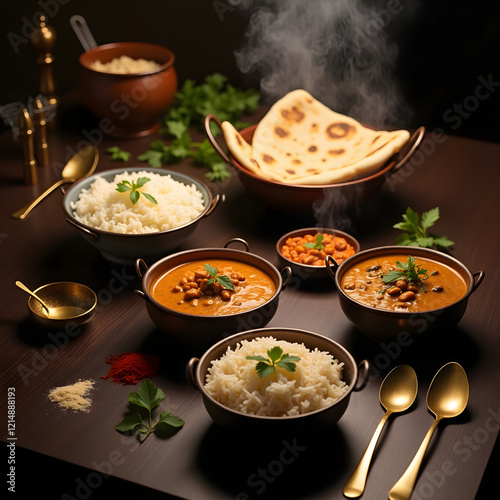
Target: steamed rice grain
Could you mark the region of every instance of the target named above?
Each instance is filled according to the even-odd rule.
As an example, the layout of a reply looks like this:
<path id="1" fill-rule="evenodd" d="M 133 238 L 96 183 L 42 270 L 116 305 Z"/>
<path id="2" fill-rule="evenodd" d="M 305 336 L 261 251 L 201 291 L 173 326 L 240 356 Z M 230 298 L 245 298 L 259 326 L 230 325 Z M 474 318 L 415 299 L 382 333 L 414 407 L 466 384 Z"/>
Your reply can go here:
<path id="1" fill-rule="evenodd" d="M 150 233 L 172 229 L 188 223 L 200 215 L 205 208 L 202 194 L 194 184 L 186 185 L 173 179 L 170 175 L 162 175 L 144 171 L 131 173 L 127 172 L 116 175 L 111 182 L 99 176 L 87 189 L 82 190 L 77 201 L 71 204 L 75 219 L 88 226 L 105 231 L 124 234 L 137 234 Z M 116 190 L 117 184 L 125 180 L 132 182 L 141 177 L 146 177 L 150 179 L 140 190 L 152 195 L 158 203 L 154 204 L 141 195 L 137 203 L 133 204 L 129 197 L 129 192 L 121 193 Z"/>
<path id="2" fill-rule="evenodd" d="M 229 348 L 218 360 L 214 360 L 208 370 L 205 387 L 208 394 L 223 405 L 246 414 L 277 417 L 299 415 L 326 407 L 332 404 L 348 390 L 348 386 L 342 379 L 343 365 L 329 353 L 317 349 L 311 350 L 301 344 L 278 340 L 272 337 L 265 337 L 249 341 L 244 340 L 233 349 Z M 246 356 L 257 355 L 267 357 L 267 351 L 276 346 L 281 347 L 284 353 L 300 357 L 300 361 L 296 363 L 295 373 L 278 367 L 276 372 L 261 379 L 256 370 L 256 361 L 246 359 Z"/>

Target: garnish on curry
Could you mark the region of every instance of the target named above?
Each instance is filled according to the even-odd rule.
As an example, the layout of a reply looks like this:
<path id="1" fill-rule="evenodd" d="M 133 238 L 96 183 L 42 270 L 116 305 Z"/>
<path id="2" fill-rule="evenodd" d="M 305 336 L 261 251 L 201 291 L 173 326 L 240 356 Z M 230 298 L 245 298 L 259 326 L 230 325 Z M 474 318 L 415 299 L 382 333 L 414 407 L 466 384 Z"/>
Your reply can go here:
<path id="1" fill-rule="evenodd" d="M 433 260 L 401 255 L 387 255 L 364 260 L 355 265 L 346 271 L 341 280 L 341 286 L 345 293 L 354 300 L 364 305 L 378 309 L 401 312 L 416 312 L 427 311 L 445 307 L 457 301 L 466 294 L 467 288 L 464 278 L 456 271 L 448 266 Z"/>

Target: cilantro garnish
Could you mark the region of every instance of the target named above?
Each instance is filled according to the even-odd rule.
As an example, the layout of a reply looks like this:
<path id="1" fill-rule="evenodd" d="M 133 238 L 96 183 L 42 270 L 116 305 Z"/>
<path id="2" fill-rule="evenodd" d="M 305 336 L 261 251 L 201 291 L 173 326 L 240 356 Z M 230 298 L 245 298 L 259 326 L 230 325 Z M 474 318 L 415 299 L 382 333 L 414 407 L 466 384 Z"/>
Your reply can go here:
<path id="1" fill-rule="evenodd" d="M 417 283 L 428 278 L 427 271 L 426 269 L 422 269 L 419 265 L 415 264 L 415 257 L 409 256 L 406 263 L 403 263 L 399 261 L 396 261 L 396 264 L 399 270 L 395 270 L 387 272 L 386 274 L 381 277 L 382 281 L 387 284 L 395 282 L 399 279 L 404 279 L 409 282 Z M 425 290 L 422 286 L 422 290 L 426 291 Z"/>
<path id="2" fill-rule="evenodd" d="M 319 233 L 318 233 L 315 238 L 315 242 L 307 242 L 303 244 L 304 247 L 314 249 L 321 250 L 325 247 L 322 243 L 323 239 L 324 239 L 323 234 Z"/>
<path id="3" fill-rule="evenodd" d="M 209 285 L 216 282 L 225 288 L 232 290 L 234 290 L 234 285 L 231 279 L 226 275 L 218 275 L 218 269 L 213 267 L 209 264 L 205 263 L 204 266 L 205 269 L 209 274 L 211 278 L 207 281 L 207 285 Z"/>
<path id="4" fill-rule="evenodd" d="M 255 356 L 246 356 L 246 359 L 258 361 L 256 368 L 259 377 L 262 378 L 275 372 L 277 366 L 285 369 L 290 372 L 294 372 L 296 368 L 295 362 L 301 361 L 299 357 L 283 353 L 283 351 L 280 346 L 276 346 L 267 351 L 268 358 L 259 355 Z"/>
<path id="5" fill-rule="evenodd" d="M 137 392 L 133 392 L 128 395 L 128 400 L 133 407 L 137 407 L 118 424 L 114 428 L 121 433 L 137 431 L 144 436 L 141 441 L 139 437 L 141 444 L 152 432 L 160 434 L 169 428 L 181 428 L 185 422 L 180 418 L 167 411 L 162 411 L 156 423 L 152 425 L 152 414 L 154 409 L 165 399 L 165 395 L 163 391 L 155 386 L 151 380 L 146 379 L 141 384 Z M 146 422 L 143 418 L 144 411 L 140 412 L 142 408 L 147 409 Z"/>
<path id="6" fill-rule="evenodd" d="M 426 212 L 423 212 L 421 217 L 409 207 L 403 215 L 403 220 L 392 227 L 405 232 L 397 238 L 396 244 L 407 246 L 415 246 L 429 248 L 434 247 L 439 250 L 445 250 L 455 243 L 444 236 L 442 236 L 428 232 L 428 229 L 433 226 L 440 216 L 439 207 L 434 208 Z"/>
<path id="7" fill-rule="evenodd" d="M 137 182 L 133 181 L 132 182 L 125 180 L 117 184 L 116 190 L 121 193 L 126 192 L 130 192 L 129 197 L 133 204 L 134 204 L 138 201 L 141 194 L 152 203 L 157 204 L 156 199 L 151 195 L 147 193 L 137 190 L 143 186 L 151 180 L 146 177 L 137 178 Z"/>
<path id="8" fill-rule="evenodd" d="M 111 160 L 116 161 L 120 161 L 127 162 L 131 155 L 131 153 L 123 150 L 117 146 L 113 146 L 106 149 L 106 153 L 111 154 Z"/>

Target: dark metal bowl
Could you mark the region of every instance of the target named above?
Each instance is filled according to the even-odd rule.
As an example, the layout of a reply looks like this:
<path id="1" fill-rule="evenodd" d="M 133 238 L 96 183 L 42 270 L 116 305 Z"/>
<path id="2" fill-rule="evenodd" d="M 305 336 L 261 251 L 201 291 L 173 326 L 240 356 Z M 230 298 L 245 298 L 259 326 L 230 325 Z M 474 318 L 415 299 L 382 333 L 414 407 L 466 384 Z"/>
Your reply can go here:
<path id="1" fill-rule="evenodd" d="M 226 154 L 214 137 L 210 129 L 211 121 L 221 125 L 220 120 L 213 115 L 207 115 L 205 119 L 205 130 L 209 140 L 214 148 L 224 161 L 234 166 L 244 187 L 252 194 L 263 201 L 269 206 L 290 212 L 313 212 L 313 206 L 325 200 L 339 200 L 346 209 L 351 208 L 373 195 L 381 188 L 387 177 L 393 174 L 406 164 L 418 148 L 425 134 L 425 129 L 422 125 L 413 133 L 404 149 L 390 159 L 374 174 L 347 182 L 333 184 L 311 185 L 289 184 L 265 179 L 255 174 L 243 166 L 230 154 Z M 251 145 L 252 140 L 257 124 L 240 131 L 243 138 Z"/>
<path id="2" fill-rule="evenodd" d="M 330 338 L 309 331 L 290 328 L 273 327 L 257 329 L 233 335 L 217 343 L 207 350 L 201 358 L 192 357 L 187 365 L 186 372 L 188 380 L 202 395 L 204 404 L 209 414 L 216 423 L 224 427 L 233 428 L 250 428 L 254 430 L 277 431 L 281 432 L 306 428 L 311 429 L 314 425 L 329 426 L 335 425 L 342 416 L 347 408 L 352 392 L 361 389 L 366 382 L 370 364 L 365 360 L 357 365 L 352 355 L 342 346 Z M 343 373 L 343 379 L 350 388 L 336 401 L 330 406 L 303 414 L 295 416 L 274 417 L 251 415 L 234 410 L 220 403 L 210 396 L 204 388 L 207 374 L 212 361 L 218 359 L 224 354 L 228 347 L 233 348 L 241 341 L 271 336 L 279 340 L 304 344 L 308 349 L 316 349 L 328 352 L 344 364 Z"/>
<path id="3" fill-rule="evenodd" d="M 334 281 L 339 294 L 339 300 L 342 310 L 355 327 L 369 338 L 375 341 L 382 341 L 392 339 L 403 333 L 418 336 L 446 325 L 455 325 L 460 321 L 466 310 L 469 297 L 478 287 L 482 281 L 485 273 L 481 270 L 473 273 L 463 264 L 453 257 L 433 249 L 395 245 L 369 249 L 359 252 L 338 265 L 332 259 L 328 259 L 327 270 Z M 434 260 L 450 267 L 461 275 L 467 286 L 467 290 L 463 297 L 454 303 L 442 308 L 420 312 L 399 312 L 376 309 L 362 304 L 351 298 L 340 286 L 343 277 L 348 270 L 364 259 L 391 254 L 404 254 Z"/>
<path id="4" fill-rule="evenodd" d="M 136 269 L 138 276 L 142 279 L 141 290 L 134 291 L 145 299 L 148 313 L 155 324 L 168 335 L 185 344 L 201 347 L 206 347 L 232 334 L 246 330 L 267 325 L 275 314 L 277 309 L 281 292 L 286 288 L 292 273 L 290 267 L 285 267 L 280 273 L 275 266 L 261 257 L 249 252 L 247 242 L 238 238 L 227 241 L 225 248 L 206 248 L 183 251 L 163 258 L 148 268 L 142 259 L 138 259 L 136 263 Z M 154 299 L 149 291 L 155 280 L 169 270 L 182 264 L 197 260 L 208 260 L 217 258 L 235 260 L 249 264 L 259 268 L 268 274 L 274 282 L 276 290 L 273 296 L 265 303 L 251 310 L 233 314 L 209 316 L 190 314 L 177 311 L 166 307 Z M 245 245 L 246 251 L 231 249 L 226 247 L 236 241 Z"/>

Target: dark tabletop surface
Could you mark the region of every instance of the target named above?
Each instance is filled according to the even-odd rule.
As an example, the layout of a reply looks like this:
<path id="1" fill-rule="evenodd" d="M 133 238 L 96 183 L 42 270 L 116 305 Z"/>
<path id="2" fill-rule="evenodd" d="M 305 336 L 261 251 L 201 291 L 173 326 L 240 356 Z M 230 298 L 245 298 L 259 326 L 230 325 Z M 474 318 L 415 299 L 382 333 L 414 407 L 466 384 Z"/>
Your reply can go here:
<path id="1" fill-rule="evenodd" d="M 485 280 L 469 300 L 468 309 L 459 324 L 403 347 L 395 342 L 373 343 L 352 327 L 340 309 L 333 281 L 317 287 L 291 286 L 282 292 L 277 313 L 268 325 L 307 329 L 330 337 L 346 347 L 358 362 L 366 358 L 372 367 L 366 388 L 352 394 L 349 407 L 337 425 L 327 432 L 315 428 L 302 435 L 276 435 L 263 438 L 219 429 L 206 413 L 200 394 L 186 383 L 184 372 L 186 361 L 197 352 L 171 344 L 150 320 L 143 300 L 133 292 L 141 285 L 133 268 L 111 265 L 66 222 L 61 206 L 62 192 L 54 192 L 22 222 L 9 215 L 59 178 L 60 167 L 79 146 L 88 141 L 98 144 L 100 155 L 98 170 L 121 167 L 104 152 L 114 144 L 134 153 L 125 166 L 140 165 L 136 158 L 157 136 L 126 141 L 101 136 L 78 108 L 61 111 L 61 124 L 50 133 L 51 166 L 39 169 L 39 184 L 31 187 L 23 183 L 21 146 L 8 132 L 0 137 L 0 185 L 1 195 L 0 250 L 2 255 L 0 365 L 2 411 L 7 414 L 7 388 L 15 388 L 16 487 L 65 498 L 99 498 L 99 494 L 120 491 L 123 499 L 141 493 L 149 497 L 211 500 L 268 498 L 293 499 L 341 499 L 344 484 L 360 458 L 384 412 L 377 398 L 382 378 L 396 365 L 411 364 L 420 380 L 417 401 L 409 412 L 390 419 L 377 448 L 363 498 L 381 500 L 407 467 L 434 418 L 425 406 L 425 394 L 435 372 L 448 361 L 460 362 L 469 376 L 470 400 L 463 415 L 440 424 L 431 442 L 412 498 L 475 499 L 500 427 L 499 321 L 497 283 L 500 277 L 496 263 L 500 241 L 497 221 L 500 178 L 500 145 L 428 132 L 421 153 L 395 177 L 389 179 L 378 194 L 356 207 L 347 220 L 328 221 L 358 237 L 363 249 L 394 244 L 399 232 L 392 228 L 409 205 L 419 213 L 439 205 L 442 215 L 434 229 L 455 241 L 452 254 L 472 271 L 485 270 Z M 208 185 L 215 191 L 224 192 L 227 200 L 197 226 L 196 231 L 179 249 L 224 245 L 230 237 L 246 238 L 251 251 L 278 265 L 274 244 L 283 233 L 295 228 L 313 226 L 318 222 L 314 215 L 282 213 L 267 207 L 244 190 L 235 172 L 228 182 Z M 152 436 L 140 447 L 135 437 L 121 435 L 113 429 L 127 410 L 127 394 L 137 387 L 118 385 L 100 378 L 107 373 L 106 357 L 126 351 L 153 353 L 162 356 L 162 368 L 154 381 L 167 394 L 163 406 L 186 421 L 184 428 L 167 440 Z M 17 279 L 34 288 L 52 281 L 81 281 L 94 289 L 101 301 L 91 323 L 73 338 L 44 335 L 29 321 L 25 294 L 14 285 Z M 70 384 L 79 379 L 95 379 L 90 413 L 63 412 L 46 398 L 51 387 Z M 205 180 L 206 169 L 186 161 L 169 167 Z M 6 417 L 0 435 L 8 443 Z"/>

